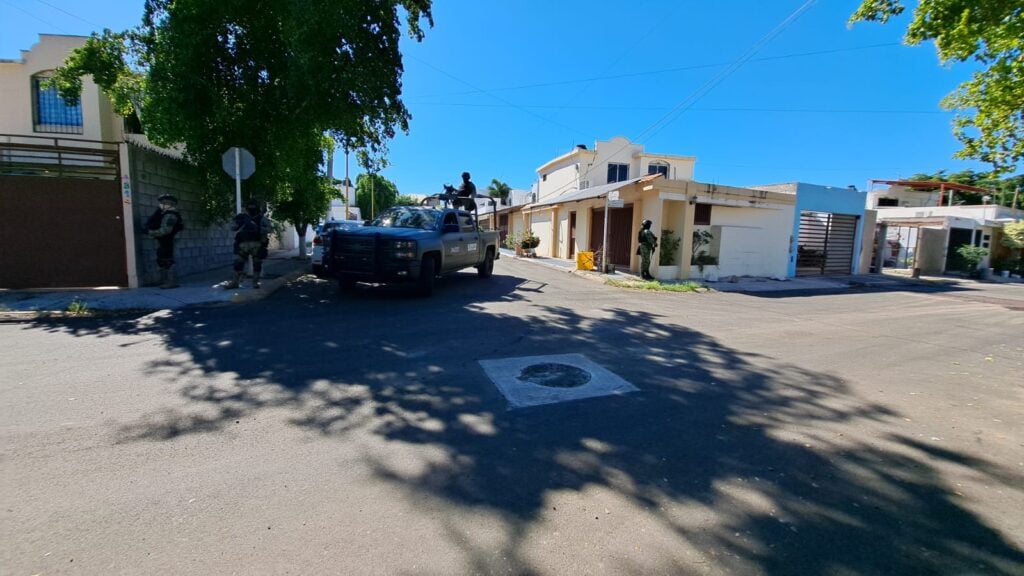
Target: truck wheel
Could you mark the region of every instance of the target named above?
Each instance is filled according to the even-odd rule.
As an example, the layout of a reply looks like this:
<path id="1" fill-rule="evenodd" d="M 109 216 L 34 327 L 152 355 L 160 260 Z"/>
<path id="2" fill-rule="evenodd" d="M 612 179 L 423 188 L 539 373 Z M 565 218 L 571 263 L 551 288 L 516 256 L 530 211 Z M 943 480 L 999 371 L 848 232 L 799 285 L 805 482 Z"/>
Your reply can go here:
<path id="1" fill-rule="evenodd" d="M 483 263 L 478 266 L 477 265 L 478 277 L 484 279 L 491 277 L 493 271 L 494 259 L 494 252 L 492 249 L 488 249 Z"/>
<path id="2" fill-rule="evenodd" d="M 433 255 L 424 256 L 421 266 L 420 275 L 417 281 L 417 293 L 421 296 L 427 297 L 432 295 L 437 271 L 437 260 Z"/>

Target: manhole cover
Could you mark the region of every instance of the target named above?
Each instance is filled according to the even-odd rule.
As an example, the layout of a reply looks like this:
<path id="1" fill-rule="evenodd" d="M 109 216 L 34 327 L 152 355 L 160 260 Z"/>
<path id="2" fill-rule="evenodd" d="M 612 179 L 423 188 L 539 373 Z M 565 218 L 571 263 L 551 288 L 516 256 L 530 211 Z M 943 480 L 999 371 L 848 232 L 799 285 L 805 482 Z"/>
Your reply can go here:
<path id="1" fill-rule="evenodd" d="M 573 388 L 582 386 L 588 383 L 591 378 L 590 373 L 577 367 L 563 364 L 551 363 L 545 363 L 531 365 L 523 368 L 518 378 L 523 381 L 542 386 L 554 388 Z"/>

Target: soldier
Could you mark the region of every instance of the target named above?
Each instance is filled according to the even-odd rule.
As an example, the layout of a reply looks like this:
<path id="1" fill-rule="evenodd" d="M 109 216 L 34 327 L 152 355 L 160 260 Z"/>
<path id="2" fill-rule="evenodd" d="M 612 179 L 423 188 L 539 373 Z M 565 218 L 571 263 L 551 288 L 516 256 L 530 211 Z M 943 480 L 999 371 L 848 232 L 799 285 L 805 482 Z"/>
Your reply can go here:
<path id="1" fill-rule="evenodd" d="M 654 278 L 650 273 L 651 258 L 657 246 L 657 238 L 650 229 L 652 225 L 652 221 L 646 219 L 641 222 L 642 226 L 638 236 L 638 240 L 639 244 L 637 253 L 641 256 L 641 275 L 643 280 L 654 280 Z"/>
<path id="2" fill-rule="evenodd" d="M 167 193 L 158 197 L 159 207 L 148 219 L 145 227 L 149 236 L 157 240 L 157 263 L 160 270 L 160 288 L 166 289 L 178 287 L 173 267 L 175 263 L 174 256 L 174 243 L 175 237 L 184 227 L 182 218 L 177 209 L 177 198 Z"/>
<path id="3" fill-rule="evenodd" d="M 469 211 L 473 211 L 476 206 L 475 199 L 477 195 L 477 190 L 475 184 L 470 180 L 471 176 L 469 172 L 462 172 L 461 177 L 463 182 L 455 192 L 456 196 L 460 198 L 455 205 L 455 207 L 461 207 Z"/>
<path id="4" fill-rule="evenodd" d="M 262 271 L 262 261 L 267 255 L 267 247 L 269 243 L 269 236 L 272 231 L 272 222 L 260 211 L 260 203 L 255 199 L 249 199 L 245 206 L 245 211 L 235 216 L 231 229 L 235 232 L 234 247 L 235 258 L 234 263 L 234 278 L 224 286 L 229 289 L 238 288 L 243 275 L 243 271 L 247 261 L 251 256 L 253 269 L 253 288 L 260 288 L 260 279 Z"/>

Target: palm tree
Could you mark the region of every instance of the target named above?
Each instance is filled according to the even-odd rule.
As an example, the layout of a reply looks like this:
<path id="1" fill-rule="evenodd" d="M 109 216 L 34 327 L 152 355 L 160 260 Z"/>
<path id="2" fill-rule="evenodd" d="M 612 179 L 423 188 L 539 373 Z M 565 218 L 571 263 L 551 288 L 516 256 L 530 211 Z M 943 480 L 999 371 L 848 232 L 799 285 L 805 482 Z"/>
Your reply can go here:
<path id="1" fill-rule="evenodd" d="M 497 179 L 493 179 L 487 190 L 489 195 L 493 198 L 500 198 L 503 204 L 508 204 L 508 198 L 511 188 L 509 185 Z"/>

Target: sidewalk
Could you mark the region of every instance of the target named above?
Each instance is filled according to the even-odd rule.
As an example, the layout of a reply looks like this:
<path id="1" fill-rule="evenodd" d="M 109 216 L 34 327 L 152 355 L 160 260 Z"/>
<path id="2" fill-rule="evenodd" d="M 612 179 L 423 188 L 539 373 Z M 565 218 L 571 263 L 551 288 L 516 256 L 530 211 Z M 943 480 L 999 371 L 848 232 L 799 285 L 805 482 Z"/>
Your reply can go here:
<path id="1" fill-rule="evenodd" d="M 788 278 L 779 280 L 767 278 L 739 277 L 727 277 L 715 282 L 704 281 L 699 279 L 675 281 L 680 282 L 693 281 L 701 284 L 714 291 L 754 294 L 767 293 L 826 291 L 838 291 L 858 288 L 891 289 L 913 286 L 956 286 L 974 280 L 944 277 L 934 277 L 914 279 L 904 274 L 866 274 L 839 276 L 824 276 Z M 546 257 L 516 257 L 513 251 L 502 247 L 501 252 L 502 258 L 515 258 L 603 282 L 610 279 L 619 280 L 640 280 L 639 276 L 630 272 L 617 269 L 614 273 L 602 274 L 596 271 L 581 271 L 576 269 L 576 263 L 570 260 Z"/>
<path id="2" fill-rule="evenodd" d="M 252 289 L 250 278 L 244 281 L 241 288 L 230 290 L 223 288 L 223 283 L 232 277 L 233 271 L 231 265 L 201 273 L 179 278 L 180 287 L 172 289 L 161 289 L 157 287 L 98 289 L 68 289 L 0 290 L 0 321 L 22 319 L 44 313 L 60 313 L 68 311 L 74 301 L 80 302 L 89 310 L 152 310 L 175 309 L 198 304 L 235 303 L 257 300 L 267 296 L 288 282 L 310 271 L 309 260 L 295 257 L 292 252 L 276 252 L 264 261 L 261 289 Z"/>

